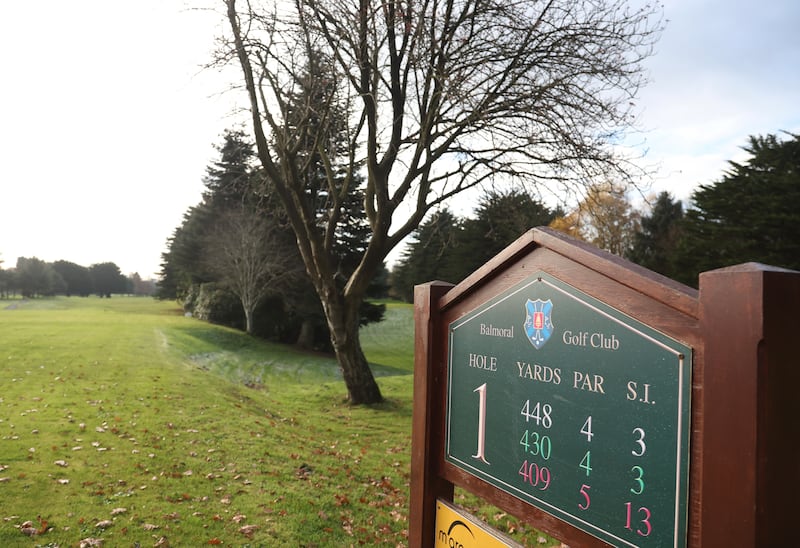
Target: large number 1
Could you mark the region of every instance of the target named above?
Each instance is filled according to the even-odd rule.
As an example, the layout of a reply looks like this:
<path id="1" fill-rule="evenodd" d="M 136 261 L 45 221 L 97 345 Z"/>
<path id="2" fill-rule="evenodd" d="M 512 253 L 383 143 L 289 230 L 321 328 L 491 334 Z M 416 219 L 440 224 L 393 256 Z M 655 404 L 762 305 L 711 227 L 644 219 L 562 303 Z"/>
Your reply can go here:
<path id="1" fill-rule="evenodd" d="M 479 413 L 478 422 L 477 445 L 477 451 L 473 458 L 477 459 L 487 464 L 491 464 L 485 459 L 485 444 L 486 422 L 486 392 L 487 386 L 485 382 L 484 384 L 475 389 L 474 392 L 478 392 L 479 396 Z"/>

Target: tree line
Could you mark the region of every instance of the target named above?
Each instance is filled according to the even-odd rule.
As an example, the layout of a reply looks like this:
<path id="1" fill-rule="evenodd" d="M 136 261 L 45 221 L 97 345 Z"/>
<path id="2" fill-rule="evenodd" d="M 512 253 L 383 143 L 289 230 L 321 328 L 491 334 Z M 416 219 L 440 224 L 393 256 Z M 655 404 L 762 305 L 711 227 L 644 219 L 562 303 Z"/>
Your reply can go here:
<path id="1" fill-rule="evenodd" d="M 25 298 L 60 295 L 85 297 L 95 294 L 101 297 L 110 297 L 114 294 L 154 295 L 156 283 L 152 280 L 144 280 L 137 272 L 125 277 L 114 262 L 97 263 L 87 267 L 65 260 L 60 260 L 50 263 L 34 257 L 18 257 L 15 268 L 2 269 L 3 260 L 0 260 L 0 299 L 16 295 L 20 295 Z"/>
<path id="2" fill-rule="evenodd" d="M 254 161 L 254 145 L 241 130 L 229 130 L 223 133 L 223 143 L 217 146 L 220 158 L 208 166 L 204 180 L 205 189 L 201 201 L 186 212 L 182 223 L 167 241 L 167 249 L 162 255 L 161 271 L 157 297 L 164 299 L 178 299 L 187 312 L 206 320 L 242 329 L 254 335 L 315 350 L 331 350 L 330 337 L 322 305 L 313 288 L 287 219 L 287 214 L 270 181 Z M 359 202 L 364 197 L 354 192 L 343 202 L 340 229 L 334 234 L 335 283 L 342 284 L 356 266 L 369 234 Z M 360 308 L 361 325 L 382 319 L 385 305 L 363 302 Z M 386 297 L 388 274 L 384 267 L 369 286 L 368 295 L 373 298 Z M 325 185 L 323 175 L 310 169 L 306 184 L 313 186 Z M 323 216 L 322 204 L 318 204 L 316 215 Z"/>
<path id="3" fill-rule="evenodd" d="M 481 195 L 471 216 L 460 218 L 443 206 L 417 228 L 391 273 L 384 266 L 372 281 L 368 295 L 374 299 L 388 296 L 412 302 L 414 285 L 437 279 L 458 283 L 533 226 L 550 226 L 693 287 L 700 272 L 742 262 L 757 261 L 790 268 L 800 269 L 800 180 L 800 146 L 796 135 L 783 140 L 774 135 L 749 138 L 750 161 L 743 164 L 733 162 L 718 182 L 697 187 L 687 206 L 665 191 L 637 207 L 623 186 L 606 183 L 591 185 L 578 205 L 570 210 L 548 207 L 522 189 L 492 190 Z M 320 300 L 316 297 L 282 205 L 254 158 L 253 145 L 242 131 L 226 131 L 219 149 L 220 158 L 208 167 L 202 201 L 187 211 L 182 224 L 175 230 L 164 253 L 158 297 L 180 300 L 187 311 L 205 319 L 243 329 L 255 335 L 319 350 L 330 350 L 330 336 Z M 356 194 L 342 213 L 351 220 L 338 235 L 338 272 L 343 281 L 355 266 L 369 234 L 359 203 L 363 196 Z M 363 304 L 361 324 L 381 319 L 383 306 Z"/>
<path id="4" fill-rule="evenodd" d="M 764 136 L 751 136 L 744 148 L 751 158 L 745 163 L 732 162 L 718 181 L 698 186 L 692 194 L 687 207 L 668 192 L 661 192 L 638 210 L 622 186 L 605 183 L 592 185 L 579 205 L 569 212 L 549 210 L 520 191 L 487 194 L 479 203 L 473 219 L 458 219 L 447 209 L 442 209 L 420 226 L 392 274 L 391 293 L 397 297 L 411 302 L 415 284 L 436 279 L 457 283 L 530 227 L 547 225 L 693 287 L 697 287 L 699 272 L 747 262 L 758 262 L 800 271 L 800 136 L 786 133 L 784 139 L 772 134 Z"/>

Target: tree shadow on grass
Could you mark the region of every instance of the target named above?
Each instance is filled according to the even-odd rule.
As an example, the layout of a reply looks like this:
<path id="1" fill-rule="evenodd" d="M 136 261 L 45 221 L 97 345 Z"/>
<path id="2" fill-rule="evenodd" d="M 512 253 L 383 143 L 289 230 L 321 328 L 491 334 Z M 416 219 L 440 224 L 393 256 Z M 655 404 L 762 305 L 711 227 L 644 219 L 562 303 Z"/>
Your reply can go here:
<path id="1" fill-rule="evenodd" d="M 165 333 L 169 346 L 181 354 L 183 358 L 198 368 L 218 374 L 232 381 L 250 386 L 262 385 L 271 380 L 280 380 L 301 383 L 312 383 L 342 381 L 342 373 L 333 355 L 304 351 L 294 347 L 262 340 L 234 330 L 212 325 L 195 324 L 171 328 Z M 409 375 L 408 371 L 380 364 L 370 364 L 375 377 Z"/>

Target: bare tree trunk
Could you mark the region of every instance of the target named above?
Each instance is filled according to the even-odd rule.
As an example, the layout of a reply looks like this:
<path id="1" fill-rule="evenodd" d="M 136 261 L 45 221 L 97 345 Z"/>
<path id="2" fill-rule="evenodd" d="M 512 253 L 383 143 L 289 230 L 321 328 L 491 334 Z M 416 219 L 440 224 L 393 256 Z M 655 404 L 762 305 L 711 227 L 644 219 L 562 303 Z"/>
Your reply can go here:
<path id="1" fill-rule="evenodd" d="M 313 347 L 314 339 L 314 323 L 309 319 L 307 318 L 302 321 L 300 332 L 296 341 L 296 346 L 306 349 L 309 349 Z"/>
<path id="2" fill-rule="evenodd" d="M 354 405 L 380 403 L 383 399 L 380 390 L 359 344 L 347 342 L 337 350 L 337 359 L 340 364 L 349 364 L 342 367 L 344 381 L 348 388 L 349 402 Z"/>
<path id="3" fill-rule="evenodd" d="M 337 360 L 340 365 L 348 393 L 350 403 L 355 405 L 379 403 L 384 400 L 361 347 L 359 337 L 359 320 L 358 303 L 345 304 L 336 300 L 324 304 L 326 316 L 331 334 L 331 339 Z"/>
<path id="4" fill-rule="evenodd" d="M 254 307 L 248 306 L 244 306 L 244 310 L 246 319 L 246 332 L 252 335 L 253 331 L 253 319 Z"/>

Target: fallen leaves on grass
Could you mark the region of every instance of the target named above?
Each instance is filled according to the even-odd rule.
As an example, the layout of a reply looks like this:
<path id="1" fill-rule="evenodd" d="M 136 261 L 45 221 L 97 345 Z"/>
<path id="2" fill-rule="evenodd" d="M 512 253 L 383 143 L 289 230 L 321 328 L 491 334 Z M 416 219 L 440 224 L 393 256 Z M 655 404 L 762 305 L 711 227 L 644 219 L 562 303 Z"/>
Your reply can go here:
<path id="1" fill-rule="evenodd" d="M 79 548 L 87 548 L 102 547 L 104 541 L 100 538 L 87 537 L 83 539 L 79 542 Z"/>
<path id="2" fill-rule="evenodd" d="M 27 527 L 23 526 L 20 528 L 20 532 L 28 536 L 34 536 L 38 534 L 38 532 L 37 528 L 30 526 Z"/>
<path id="3" fill-rule="evenodd" d="M 47 520 L 38 517 L 39 525 L 37 526 L 33 520 L 27 520 L 20 525 L 19 528 L 20 532 L 28 536 L 34 536 L 44 534 L 48 529 L 48 524 Z"/>
<path id="4" fill-rule="evenodd" d="M 245 525 L 239 529 L 239 533 L 240 533 L 247 537 L 252 539 L 253 536 L 258 527 L 257 525 Z"/>
<path id="5" fill-rule="evenodd" d="M 304 463 L 296 469 L 296 476 L 301 479 L 307 479 L 311 475 L 313 471 L 312 467 L 305 463 Z"/>
<path id="6" fill-rule="evenodd" d="M 353 530 L 353 526 L 352 519 L 346 515 L 342 515 L 341 518 L 342 528 L 348 535 L 352 536 L 354 535 Z"/>
<path id="7" fill-rule="evenodd" d="M 335 506 L 343 506 L 350 505 L 350 502 L 346 494 L 334 494 L 334 496 L 336 500 L 335 504 L 337 505 Z"/>

